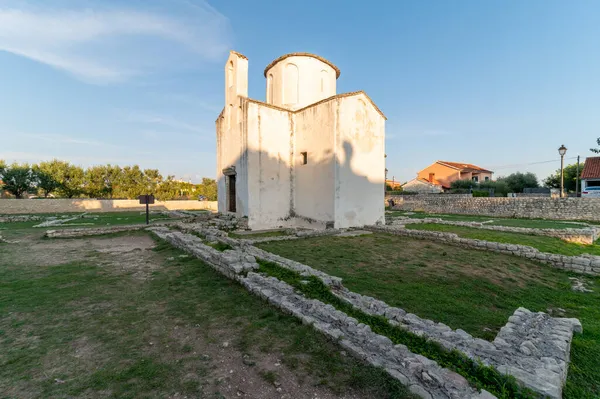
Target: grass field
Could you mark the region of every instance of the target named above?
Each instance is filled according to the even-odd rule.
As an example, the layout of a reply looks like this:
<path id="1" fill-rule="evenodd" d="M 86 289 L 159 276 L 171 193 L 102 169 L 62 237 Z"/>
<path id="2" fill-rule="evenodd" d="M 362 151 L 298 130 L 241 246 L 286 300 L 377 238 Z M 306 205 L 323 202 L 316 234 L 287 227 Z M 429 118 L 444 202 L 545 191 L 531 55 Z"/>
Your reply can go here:
<path id="1" fill-rule="evenodd" d="M 582 228 L 586 226 L 581 223 L 576 223 L 567 221 L 563 221 L 539 219 L 528 219 L 504 218 L 469 215 L 447 214 L 435 214 L 419 212 L 413 212 L 407 215 L 406 211 L 390 211 L 385 214 L 391 216 L 404 216 L 421 219 L 428 218 L 438 218 L 443 220 L 452 221 L 477 222 L 491 222 L 486 224 L 491 225 L 513 227 L 538 228 L 560 229 L 571 228 Z"/>
<path id="2" fill-rule="evenodd" d="M 600 255 L 600 245 L 596 243 L 591 245 L 586 245 L 567 242 L 558 238 L 543 236 L 530 235 L 518 233 L 488 230 L 468 227 L 429 223 L 423 224 L 412 224 L 406 225 L 406 228 L 414 230 L 436 231 L 443 232 L 454 233 L 464 238 L 476 239 L 504 243 L 525 245 L 533 247 L 543 252 L 574 256 L 585 254 Z"/>
<path id="3" fill-rule="evenodd" d="M 42 229 L 20 229 L 14 224 L 20 244 L 0 244 L 0 393 L 0 397 L 36 398 L 41 397 L 88 397 L 148 398 L 181 397 L 224 398 L 249 396 L 272 399 L 284 396 L 303 398 L 408 398 L 405 388 L 379 369 L 366 366 L 351 358 L 312 329 L 277 311 L 199 261 L 163 243 L 157 243 L 141 232 L 91 238 L 66 240 L 41 239 Z"/>
<path id="4" fill-rule="evenodd" d="M 534 311 L 562 308 L 566 311 L 566 317 L 578 317 L 583 324 L 584 334 L 574 336 L 571 352 L 572 361 L 564 398 L 600 398 L 600 305 L 600 278 L 585 277 L 587 284 L 594 289 L 593 293 L 572 292 L 568 273 L 523 258 L 466 249 L 386 234 L 374 234 L 360 237 L 323 237 L 299 240 L 264 243 L 259 245 L 263 249 L 306 264 L 343 279 L 344 285 L 354 291 L 377 298 L 423 317 L 444 323 L 454 328 L 461 328 L 478 337 L 493 339 L 515 309 L 522 306 Z"/>

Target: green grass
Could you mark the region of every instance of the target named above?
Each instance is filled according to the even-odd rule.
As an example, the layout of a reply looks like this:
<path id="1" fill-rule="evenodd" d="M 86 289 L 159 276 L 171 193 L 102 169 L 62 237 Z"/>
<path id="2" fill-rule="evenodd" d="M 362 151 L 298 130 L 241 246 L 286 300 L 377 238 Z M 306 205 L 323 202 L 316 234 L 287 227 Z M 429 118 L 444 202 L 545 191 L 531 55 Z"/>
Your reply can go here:
<path id="1" fill-rule="evenodd" d="M 272 353 L 288 365 L 342 395 L 352 389 L 366 397 L 389 398 L 410 398 L 406 389 L 380 369 L 370 367 L 342 354 L 337 346 L 292 317 L 279 312 L 193 257 L 180 257 L 183 253 L 160 241 L 154 251 L 149 253 L 150 261 L 160 264 L 149 280 L 136 279 L 134 271 L 123 271 L 117 265 L 107 264 L 103 255 L 87 248 L 86 260 L 41 267 L 34 262 L 12 260 L 23 258 L 17 245 L 0 246 L 0 393 L 14 397 L 116 397 L 120 398 L 167 397 L 178 391 L 182 396 L 198 397 L 200 386 L 207 384 L 212 367 L 203 352 L 191 349 L 200 341 L 219 346 L 226 337 L 233 337 L 232 345 L 245 353 Z M 185 380 L 190 373 L 198 376 L 200 382 Z M 182 342 L 175 338 L 178 334 L 192 339 Z"/>
<path id="2" fill-rule="evenodd" d="M 533 311 L 561 308 L 566 310 L 566 317 L 576 317 L 583 323 L 584 334 L 575 334 L 571 349 L 571 364 L 563 397 L 572 399 L 600 397 L 600 301 L 600 278 L 585 277 L 594 293 L 572 292 L 569 277 L 574 275 L 523 258 L 462 248 L 387 234 L 374 234 L 360 237 L 324 237 L 264 243 L 257 245 L 263 249 L 308 265 L 342 279 L 345 286 L 353 291 L 380 299 L 393 306 L 399 307 L 425 318 L 444 323 L 455 329 L 462 328 L 477 337 L 492 340 L 514 310 L 521 306 Z"/>
<path id="3" fill-rule="evenodd" d="M 504 243 L 525 245 L 533 247 L 543 252 L 572 256 L 576 256 L 584 254 L 596 255 L 600 255 L 600 245 L 596 243 L 591 245 L 586 245 L 567 242 L 558 238 L 544 236 L 540 236 L 509 232 L 488 230 L 469 227 L 458 226 L 429 223 L 424 224 L 412 224 L 406 225 L 406 228 L 413 230 L 446 232 L 454 233 L 464 238 L 476 239 Z"/>
<path id="4" fill-rule="evenodd" d="M 219 251 L 224 252 L 225 250 L 229 250 L 232 249 L 232 246 L 228 244 L 220 242 L 215 242 L 217 243 L 207 243 L 206 245 L 210 246 L 215 249 Z"/>
<path id="5" fill-rule="evenodd" d="M 369 325 L 373 332 L 390 338 L 393 343 L 405 345 L 413 352 L 419 354 L 436 361 L 443 367 L 449 368 L 462 375 L 477 389 L 486 389 L 500 398 L 534 398 L 538 396 L 527 389 L 521 388 L 513 377 L 508 377 L 489 367 L 483 366 L 457 351 L 448 351 L 439 344 L 409 332 L 403 328 L 395 327 L 389 324 L 385 317 L 374 315 L 369 315 L 355 308 L 350 304 L 334 295 L 324 283 L 315 276 L 304 277 L 297 273 L 267 261 L 259 260 L 260 271 L 284 281 L 293 286 L 309 298 L 316 299 L 331 305 L 362 323 Z"/>
<path id="6" fill-rule="evenodd" d="M 81 218 L 67 222 L 63 225 L 35 228 L 33 226 L 43 223 L 44 220 L 37 221 L 0 223 L 0 234 L 9 240 L 28 235 L 40 235 L 47 230 L 53 230 L 75 228 L 88 228 L 136 224 L 146 224 L 145 213 L 141 214 L 141 211 L 127 211 L 125 212 L 116 212 L 90 213 Z M 55 214 L 42 214 L 39 216 L 51 217 L 55 217 L 59 219 L 74 217 L 83 213 L 59 213 Z M 150 222 L 159 221 L 174 220 L 163 214 L 150 214 Z"/>
<path id="7" fill-rule="evenodd" d="M 255 239 L 259 238 L 272 237 L 286 236 L 290 235 L 287 232 L 283 231 L 269 231 L 271 232 L 253 233 L 246 234 L 228 233 L 229 237 L 237 239 Z"/>
<path id="8" fill-rule="evenodd" d="M 448 221 L 477 222 L 484 222 L 493 221 L 485 224 L 492 225 L 514 227 L 559 229 L 574 228 L 581 228 L 586 227 L 580 223 L 575 223 L 567 221 L 563 221 L 540 219 L 503 218 L 483 216 L 450 214 L 435 214 L 419 212 L 414 212 L 413 214 L 407 215 L 405 211 L 393 211 L 386 214 L 393 217 L 402 216 L 406 216 L 412 218 L 422 219 L 427 218 L 437 218 Z"/>

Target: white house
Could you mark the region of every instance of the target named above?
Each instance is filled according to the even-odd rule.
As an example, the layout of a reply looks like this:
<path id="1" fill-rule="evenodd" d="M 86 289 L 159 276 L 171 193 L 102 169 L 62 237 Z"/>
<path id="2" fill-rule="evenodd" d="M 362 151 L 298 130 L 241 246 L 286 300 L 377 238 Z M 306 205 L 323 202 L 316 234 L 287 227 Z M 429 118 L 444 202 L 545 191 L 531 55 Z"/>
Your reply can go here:
<path id="1" fill-rule="evenodd" d="M 266 81 L 266 102 L 248 98 L 248 58 L 232 50 L 225 66 L 225 107 L 216 121 L 218 202 L 219 212 L 232 213 L 239 217 L 247 217 L 250 229 L 261 229 L 292 226 L 329 227 L 342 228 L 368 225 L 384 221 L 384 197 L 385 163 L 384 158 L 385 116 L 367 95 L 361 91 L 336 95 L 336 82 L 341 70 L 325 59 L 309 53 L 291 53 L 278 58 L 266 67 L 264 74 Z"/>
<path id="2" fill-rule="evenodd" d="M 595 196 L 600 196 L 597 191 L 600 191 L 600 157 L 587 157 L 585 161 L 583 169 L 581 173 L 581 189 L 582 197 Z"/>

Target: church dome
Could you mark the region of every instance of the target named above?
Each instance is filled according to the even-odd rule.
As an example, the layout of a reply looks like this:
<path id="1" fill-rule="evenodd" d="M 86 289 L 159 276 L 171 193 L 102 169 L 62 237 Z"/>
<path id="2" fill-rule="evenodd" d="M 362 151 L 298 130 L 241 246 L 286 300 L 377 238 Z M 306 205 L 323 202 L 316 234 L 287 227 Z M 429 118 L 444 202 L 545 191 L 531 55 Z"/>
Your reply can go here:
<path id="1" fill-rule="evenodd" d="M 267 103 L 289 109 L 296 110 L 307 106 L 336 94 L 336 81 L 340 74 L 340 70 L 331 62 L 319 56 L 308 53 L 290 53 L 277 58 L 265 68 L 264 74 L 267 79 Z"/>

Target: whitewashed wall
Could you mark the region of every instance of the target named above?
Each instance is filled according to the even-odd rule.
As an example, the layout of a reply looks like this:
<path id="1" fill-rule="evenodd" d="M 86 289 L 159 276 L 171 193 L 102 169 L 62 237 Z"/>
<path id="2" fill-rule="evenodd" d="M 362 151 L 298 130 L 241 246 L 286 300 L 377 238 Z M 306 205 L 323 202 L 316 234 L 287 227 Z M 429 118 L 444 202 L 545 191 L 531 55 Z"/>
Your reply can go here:
<path id="1" fill-rule="evenodd" d="M 334 165 L 335 161 L 334 142 L 335 112 L 338 104 L 334 101 L 330 101 L 304 110 L 295 115 L 295 123 L 296 131 L 294 136 L 295 140 L 294 171 L 294 211 L 297 216 L 324 222 L 334 222 Z M 302 151 L 307 153 L 307 164 L 303 165 Z"/>
<path id="2" fill-rule="evenodd" d="M 283 219 L 288 218 L 292 203 L 291 186 L 292 142 L 293 134 L 292 117 L 289 112 L 268 107 L 248 101 L 247 138 L 247 151 L 248 183 L 248 210 L 249 226 L 254 229 L 270 228 L 281 224 Z"/>
<path id="3" fill-rule="evenodd" d="M 335 228 L 343 228 L 358 226 L 371 225 L 384 220 L 384 210 L 385 150 L 384 146 L 385 136 L 385 119 L 373 106 L 364 94 L 358 94 L 353 96 L 338 98 L 339 109 L 337 123 L 335 131 L 335 145 L 338 156 L 336 167 L 335 206 Z"/>

